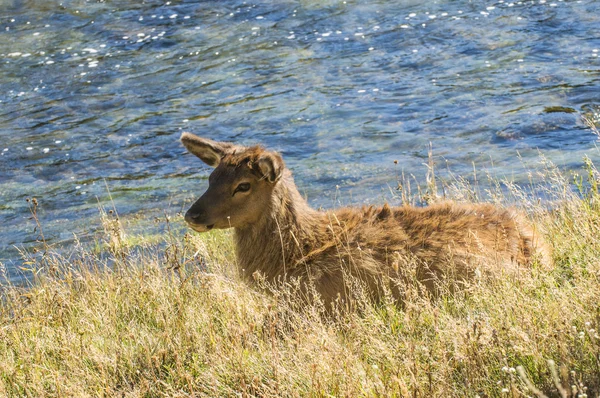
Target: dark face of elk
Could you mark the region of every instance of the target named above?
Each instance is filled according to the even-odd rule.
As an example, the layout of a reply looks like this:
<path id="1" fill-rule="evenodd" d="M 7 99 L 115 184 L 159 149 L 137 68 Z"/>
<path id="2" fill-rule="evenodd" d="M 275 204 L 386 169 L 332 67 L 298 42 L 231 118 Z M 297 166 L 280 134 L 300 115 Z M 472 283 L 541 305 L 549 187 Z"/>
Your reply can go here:
<path id="1" fill-rule="evenodd" d="M 199 232 L 205 232 L 215 228 L 245 228 L 260 221 L 260 218 L 269 213 L 273 190 L 281 175 L 283 168 L 283 162 L 278 154 L 266 151 L 258 147 L 247 148 L 228 143 L 217 142 L 201 138 L 189 133 L 184 133 L 181 139 L 186 148 L 206 163 L 215 168 L 209 177 L 209 186 L 205 193 L 192 205 L 185 215 L 185 219 L 189 226 Z"/>

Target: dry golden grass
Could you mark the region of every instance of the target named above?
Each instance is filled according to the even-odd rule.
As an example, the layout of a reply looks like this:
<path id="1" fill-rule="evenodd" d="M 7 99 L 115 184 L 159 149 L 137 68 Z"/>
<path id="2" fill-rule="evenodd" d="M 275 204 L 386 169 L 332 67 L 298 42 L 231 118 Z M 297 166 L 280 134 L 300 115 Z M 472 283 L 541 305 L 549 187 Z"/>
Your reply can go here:
<path id="1" fill-rule="evenodd" d="M 545 232 L 554 250 L 555 267 L 549 272 L 536 267 L 517 276 L 513 274 L 478 280 L 461 290 L 433 300 L 425 296 L 417 282 L 406 284 L 407 299 L 402 309 L 387 303 L 371 304 L 356 293 L 358 311 L 336 317 L 323 316 L 318 305 L 300 309 L 287 290 L 270 295 L 249 288 L 237 280 L 230 236 L 226 231 L 200 235 L 165 233 L 164 243 L 156 245 L 126 236 L 116 215 L 103 213 L 106 236 L 102 251 L 96 253 L 78 245 L 62 257 L 44 246 L 45 254 L 29 261 L 37 273 L 33 285 L 25 289 L 8 284 L 0 286 L 0 396 L 123 396 L 127 397 L 194 396 L 276 396 L 519 397 L 532 396 L 597 397 L 600 393 L 600 199 L 597 170 L 589 162 L 578 192 L 572 192 L 570 181 L 550 165 L 532 178 L 547 186 L 546 201 L 539 203 L 508 183 L 510 200 L 517 199 Z M 473 198 L 479 194 L 465 180 L 457 179 L 445 187 L 446 195 Z M 491 190 L 486 195 L 503 202 L 506 195 Z M 434 178 L 427 196 L 435 199 Z"/>

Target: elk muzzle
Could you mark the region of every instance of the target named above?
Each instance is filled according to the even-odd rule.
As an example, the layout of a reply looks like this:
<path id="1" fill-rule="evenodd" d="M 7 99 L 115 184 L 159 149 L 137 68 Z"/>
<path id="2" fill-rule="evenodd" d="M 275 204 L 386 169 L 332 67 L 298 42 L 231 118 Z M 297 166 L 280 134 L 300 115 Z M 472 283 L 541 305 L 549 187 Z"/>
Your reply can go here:
<path id="1" fill-rule="evenodd" d="M 185 220 L 188 225 L 193 229 L 198 232 L 205 232 L 210 231 L 214 227 L 214 223 L 209 225 L 207 222 L 206 212 L 194 204 L 185 214 Z"/>

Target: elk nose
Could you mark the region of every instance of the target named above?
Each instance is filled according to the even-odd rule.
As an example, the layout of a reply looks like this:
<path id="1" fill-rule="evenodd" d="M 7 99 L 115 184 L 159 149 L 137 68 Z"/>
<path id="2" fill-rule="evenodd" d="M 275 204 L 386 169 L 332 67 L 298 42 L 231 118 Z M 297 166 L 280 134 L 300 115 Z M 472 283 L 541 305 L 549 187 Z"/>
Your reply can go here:
<path id="1" fill-rule="evenodd" d="M 192 209 L 191 209 L 186 212 L 185 217 L 184 217 L 186 222 L 192 224 L 200 224 L 200 220 L 204 217 L 204 212 L 200 211 L 192 211 Z"/>

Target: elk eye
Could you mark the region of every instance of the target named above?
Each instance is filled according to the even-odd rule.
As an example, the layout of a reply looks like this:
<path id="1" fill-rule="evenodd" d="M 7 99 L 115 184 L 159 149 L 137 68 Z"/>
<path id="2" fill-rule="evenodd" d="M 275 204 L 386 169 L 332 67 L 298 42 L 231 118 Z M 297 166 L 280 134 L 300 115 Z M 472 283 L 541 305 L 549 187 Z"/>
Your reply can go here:
<path id="1" fill-rule="evenodd" d="M 250 190 L 250 183 L 240 183 L 236 188 L 234 192 L 234 196 L 236 192 L 246 192 Z"/>

